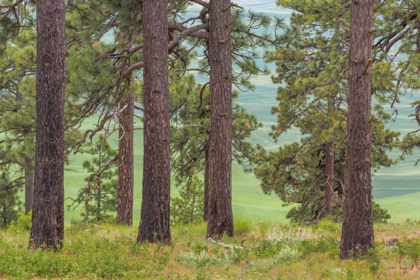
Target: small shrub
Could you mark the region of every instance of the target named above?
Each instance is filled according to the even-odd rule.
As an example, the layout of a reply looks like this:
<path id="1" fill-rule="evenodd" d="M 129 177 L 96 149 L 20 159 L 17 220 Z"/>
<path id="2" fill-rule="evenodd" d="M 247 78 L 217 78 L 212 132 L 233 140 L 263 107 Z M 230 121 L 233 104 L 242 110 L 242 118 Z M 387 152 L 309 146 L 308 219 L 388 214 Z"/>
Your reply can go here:
<path id="1" fill-rule="evenodd" d="M 30 212 L 29 215 L 21 214 L 17 220 L 11 223 L 11 225 L 9 226 L 7 231 L 10 233 L 15 233 L 13 234 L 20 233 L 25 233 L 30 231 L 32 226 L 32 212 Z"/>
<path id="2" fill-rule="evenodd" d="M 417 237 L 417 239 L 409 239 L 411 240 L 405 239 L 396 245 L 397 246 L 397 250 L 400 257 L 399 264 L 400 262 L 400 269 L 402 266 L 402 262 L 408 260 L 413 265 L 411 266 L 418 265 L 418 261 L 420 260 L 420 241 Z"/>
<path id="3" fill-rule="evenodd" d="M 369 269 L 372 274 L 376 274 L 380 269 L 381 263 L 381 259 L 379 254 L 375 249 L 371 248 L 368 253 Z"/>
<path id="4" fill-rule="evenodd" d="M 187 184 L 180 187 L 179 193 L 179 197 L 171 198 L 171 221 L 172 225 L 184 225 L 201 223 L 203 220 L 204 210 L 204 183 L 195 175 Z"/>
<path id="5" fill-rule="evenodd" d="M 375 223 L 387 223 L 387 221 L 391 219 L 391 217 L 389 213 L 386 209 L 381 208 L 379 204 L 374 202 L 372 203 L 373 213 L 373 218 Z"/>
<path id="6" fill-rule="evenodd" d="M 331 221 L 327 219 L 323 219 L 325 220 L 321 220 L 318 224 L 316 224 L 315 228 L 322 231 L 330 233 L 338 233 L 340 230 L 340 225 Z"/>
<path id="7" fill-rule="evenodd" d="M 298 255 L 298 251 L 296 249 L 292 249 L 288 246 L 287 246 L 281 250 L 275 258 L 275 262 L 277 263 L 281 261 L 284 262 L 288 263 L 296 259 Z"/>
<path id="8" fill-rule="evenodd" d="M 243 235 L 251 233 L 253 229 L 253 227 L 252 223 L 246 220 L 235 220 L 234 223 L 235 234 L 238 235 Z"/>
<path id="9" fill-rule="evenodd" d="M 302 253 L 304 257 L 308 256 L 309 254 L 313 254 L 320 253 L 327 254 L 329 257 L 334 258 L 339 255 L 340 246 L 340 242 L 333 237 L 327 238 L 322 238 L 317 240 L 313 239 L 309 239 L 301 241 L 298 248 L 301 253 Z"/>
<path id="10" fill-rule="evenodd" d="M 231 250 L 225 253 L 224 256 L 224 260 L 225 262 L 228 266 L 229 267 L 235 263 L 239 262 L 241 259 L 240 253 L 235 250 L 236 249 L 231 249 Z"/>
<path id="11" fill-rule="evenodd" d="M 202 242 L 197 242 L 197 243 L 193 245 L 193 249 L 196 254 L 198 254 L 204 251 L 208 252 L 207 251 L 208 249 L 207 244 L 203 244 Z"/>
<path id="12" fill-rule="evenodd" d="M 222 261 L 220 258 L 214 257 L 209 256 L 206 251 L 202 251 L 198 257 L 194 253 L 190 252 L 181 252 L 178 258 L 177 259 L 178 262 L 191 267 L 205 268 L 205 267 L 221 265 Z"/>
<path id="13" fill-rule="evenodd" d="M 344 271 L 340 268 L 334 268 L 330 270 L 332 274 L 344 274 Z"/>

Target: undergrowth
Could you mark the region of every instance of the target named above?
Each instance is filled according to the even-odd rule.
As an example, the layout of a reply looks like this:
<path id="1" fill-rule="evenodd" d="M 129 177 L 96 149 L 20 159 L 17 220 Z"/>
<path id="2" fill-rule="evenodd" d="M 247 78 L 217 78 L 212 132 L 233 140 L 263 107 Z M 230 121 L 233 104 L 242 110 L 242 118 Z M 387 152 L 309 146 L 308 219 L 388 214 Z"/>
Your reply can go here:
<path id="1" fill-rule="evenodd" d="M 28 219 L 23 217 L 6 231 L 0 231 L 0 278 L 11 279 L 141 279 L 370 279 L 417 279 L 420 272 L 420 238 L 412 235 L 419 224 L 415 223 L 396 225 L 376 225 L 377 236 L 397 237 L 400 241 L 394 246 L 385 246 L 386 240 L 377 239 L 376 249 L 357 259 L 344 261 L 339 260 L 339 245 L 340 225 L 327 221 L 308 227 L 302 227 L 291 224 L 275 224 L 271 223 L 255 224 L 244 221 L 236 221 L 237 234 L 235 238 L 224 238 L 220 242 L 231 247 L 226 249 L 220 244 L 208 243 L 205 238 L 206 224 L 186 225 L 173 228 L 173 244 L 169 246 L 154 244 L 135 244 L 137 227 L 125 227 L 109 224 L 76 224 L 66 227 L 64 247 L 59 253 L 42 251 L 30 252 L 27 248 L 29 237 Z M 403 228 L 408 235 L 394 235 L 401 232 Z"/>

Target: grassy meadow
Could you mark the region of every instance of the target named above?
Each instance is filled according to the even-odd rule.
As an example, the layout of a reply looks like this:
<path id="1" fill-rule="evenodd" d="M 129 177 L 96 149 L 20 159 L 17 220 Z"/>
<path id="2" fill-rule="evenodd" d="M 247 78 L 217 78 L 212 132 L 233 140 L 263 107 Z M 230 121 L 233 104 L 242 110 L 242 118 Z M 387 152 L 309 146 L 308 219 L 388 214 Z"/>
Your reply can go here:
<path id="1" fill-rule="evenodd" d="M 172 228 L 173 245 L 169 246 L 154 244 L 135 244 L 137 228 L 103 224 L 72 225 L 67 227 L 63 251 L 56 253 L 39 250 L 32 253 L 28 252 L 27 246 L 29 237 L 30 218 L 22 217 L 17 224 L 6 231 L 0 231 L 0 279 L 201 279 L 355 279 L 420 279 L 420 272 L 418 263 L 420 252 L 420 239 L 419 224 L 415 222 L 406 222 L 397 224 L 375 225 L 376 237 L 376 250 L 358 259 L 343 261 L 339 260 L 339 246 L 340 226 L 325 220 L 314 226 L 302 228 L 295 225 L 272 222 L 257 223 L 246 220 L 235 220 L 236 238 L 224 238 L 218 243 L 205 241 L 206 225 L 180 226 Z M 400 242 L 395 246 L 386 245 L 391 239 L 397 237 Z"/>

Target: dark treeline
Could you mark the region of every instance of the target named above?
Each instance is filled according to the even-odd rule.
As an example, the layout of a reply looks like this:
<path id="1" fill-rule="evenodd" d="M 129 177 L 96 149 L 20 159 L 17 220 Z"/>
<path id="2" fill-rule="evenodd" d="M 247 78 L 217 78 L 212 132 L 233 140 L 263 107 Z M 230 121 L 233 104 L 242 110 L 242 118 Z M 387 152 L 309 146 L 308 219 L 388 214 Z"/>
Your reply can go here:
<path id="1" fill-rule="evenodd" d="M 288 24 L 282 19 L 248 11 L 229 0 L 211 1 L 152 0 L 119 2 L 111 0 L 46 1 L 4 0 L 0 7 L 0 210 L 4 227 L 14 220 L 22 207 L 16 194 L 23 188 L 25 192 L 24 213 L 32 212 L 32 227 L 29 248 L 33 250 L 40 248 L 61 249 L 64 236 L 64 169 L 75 155 L 84 153 L 93 156 L 82 165 L 90 174 L 76 197 L 72 197 L 68 210 L 82 208 L 82 222 L 100 222 L 115 218 L 118 224 L 129 225 L 133 224 L 134 154 L 134 130 L 142 130 L 144 139 L 141 219 L 136 242 L 171 243 L 171 224 L 206 220 L 208 237 L 234 236 L 232 201 L 232 161 L 236 162 L 260 179 L 264 193 L 278 195 L 285 204 L 296 204 L 287 217 L 298 223 L 315 223 L 325 218 L 342 223 L 341 259 L 351 258 L 374 247 L 374 223 L 389 220 L 387 212 L 372 201 L 371 175 L 380 167 L 390 167 L 399 161 L 388 157 L 387 152 L 395 148 L 402 149 L 402 158 L 420 144 L 417 132 L 400 139 L 400 134 L 384 126 L 393 117 L 385 112 L 384 106 L 390 106 L 397 117 L 399 99 L 404 93 L 420 88 L 420 23 L 417 6 L 408 2 L 363 0 L 327 1 L 322 5 L 309 0 L 289 1 L 278 0 L 278 4 L 293 11 Z M 278 117 L 270 135 L 275 141 L 292 128 L 299 128 L 302 139 L 271 152 L 247 140 L 262 124 L 235 101 L 241 91 L 254 90 L 250 77 L 270 73 L 260 59 L 277 67 L 271 79 L 280 86 L 277 95 L 278 104 L 270 112 Z M 88 117 L 98 120 L 94 129 L 82 130 L 81 125 Z M 171 186 L 180 187 L 180 194 L 171 207 Z M 191 73 L 199 73 L 209 81 L 199 85 Z M 118 134 L 118 151 L 112 148 L 108 139 Z M 201 7 L 191 19 L 190 5 Z M 420 124 L 418 103 L 414 103 L 415 117 Z M 135 120 L 140 120 L 140 127 L 136 127 Z"/>

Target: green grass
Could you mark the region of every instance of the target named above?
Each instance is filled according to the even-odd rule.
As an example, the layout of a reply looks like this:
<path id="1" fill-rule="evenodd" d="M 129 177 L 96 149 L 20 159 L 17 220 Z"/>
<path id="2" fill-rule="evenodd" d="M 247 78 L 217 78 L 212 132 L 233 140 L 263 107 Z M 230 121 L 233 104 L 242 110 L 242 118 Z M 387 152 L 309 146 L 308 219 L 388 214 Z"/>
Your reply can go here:
<path id="1" fill-rule="evenodd" d="M 413 194 L 383 199 L 378 199 L 377 202 L 384 208 L 388 210 L 392 217 L 392 222 L 400 222 L 406 219 L 415 220 L 420 220 L 420 193 L 413 193 Z"/>
<path id="2" fill-rule="evenodd" d="M 7 279 L 418 279 L 419 269 L 411 266 L 419 261 L 420 249 L 420 242 L 417 223 L 387 224 L 376 225 L 376 250 L 355 260 L 340 261 L 339 256 L 339 245 L 340 225 L 325 221 L 315 226 L 300 228 L 293 225 L 268 222 L 262 224 L 235 220 L 235 226 L 238 230 L 235 238 L 223 238 L 222 243 L 237 246 L 231 250 L 205 240 L 206 224 L 173 227 L 172 232 L 173 245 L 165 246 L 157 244 L 136 244 L 137 228 L 105 224 L 99 225 L 88 224 L 67 226 L 65 234 L 64 248 L 58 253 L 39 250 L 33 253 L 27 249 L 29 234 L 28 218 L 23 217 L 24 222 L 12 227 L 8 231 L 0 230 L 0 279 Z M 394 247 L 388 247 L 384 244 L 392 237 L 399 237 L 400 243 Z"/>

